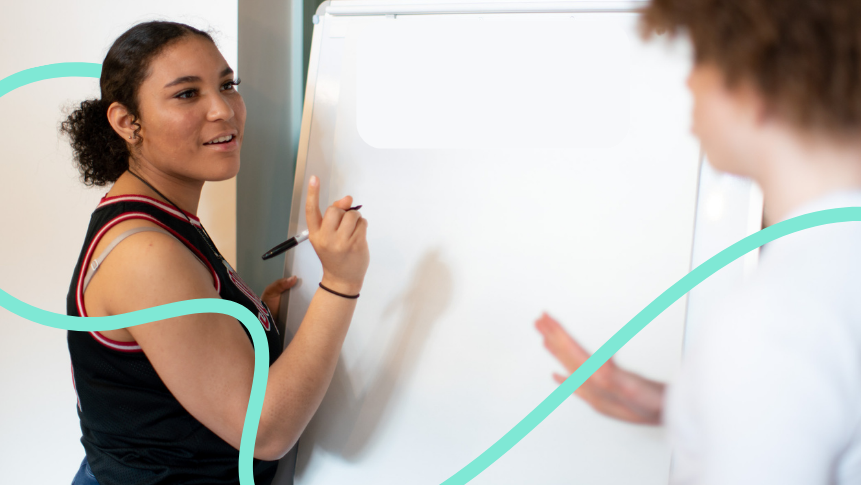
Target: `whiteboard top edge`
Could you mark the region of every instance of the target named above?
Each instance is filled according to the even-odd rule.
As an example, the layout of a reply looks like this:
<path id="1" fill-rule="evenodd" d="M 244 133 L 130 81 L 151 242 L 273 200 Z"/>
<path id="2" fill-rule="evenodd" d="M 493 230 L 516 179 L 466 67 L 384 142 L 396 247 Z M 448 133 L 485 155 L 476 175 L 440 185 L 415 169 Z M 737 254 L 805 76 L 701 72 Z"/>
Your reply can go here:
<path id="1" fill-rule="evenodd" d="M 601 12 L 635 12 L 647 4 L 649 0 L 567 0 L 530 2 L 526 1 L 459 2 L 445 2 L 429 3 L 425 0 L 412 1 L 404 0 L 387 2 L 383 1 L 348 0 L 331 0 L 325 10 L 329 15 L 338 16 L 385 15 L 457 14 L 525 13 Z"/>

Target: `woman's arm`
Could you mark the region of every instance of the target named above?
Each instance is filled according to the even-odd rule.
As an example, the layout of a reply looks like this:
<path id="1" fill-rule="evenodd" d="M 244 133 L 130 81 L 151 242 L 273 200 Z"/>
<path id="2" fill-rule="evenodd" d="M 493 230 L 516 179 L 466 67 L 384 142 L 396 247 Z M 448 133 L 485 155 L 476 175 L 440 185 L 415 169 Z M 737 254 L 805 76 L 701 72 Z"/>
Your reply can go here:
<path id="1" fill-rule="evenodd" d="M 234 317 L 218 314 L 198 314 L 129 327 L 128 331 L 141 347 L 166 386 L 188 412 L 225 441 L 238 449 L 252 382 L 254 359 L 253 346 Z M 284 455 L 294 444 L 316 410 L 329 384 L 356 302 L 320 290 L 314 297 L 298 332 L 284 354 L 271 366 L 255 448 L 255 458 L 274 460 Z M 219 298 L 209 273 L 182 243 L 164 234 L 151 232 L 135 235 L 116 247 L 91 282 L 87 297 L 96 297 L 109 314 L 125 313 L 177 301 L 199 298 Z M 325 285 L 341 293 L 354 294 L 360 291 L 369 260 L 366 239 L 367 222 L 355 211 L 345 212 L 351 201 L 348 196 L 330 207 L 324 218 L 318 211 L 319 182 L 309 187 L 308 220 L 311 241 L 323 264 Z"/>
<path id="2" fill-rule="evenodd" d="M 265 398 L 257 440 L 264 448 L 261 453 L 278 459 L 292 448 L 322 401 L 332 377 L 357 301 L 349 299 L 318 289 L 295 336 L 283 354 L 270 368 L 269 387 Z M 312 176 L 306 203 L 306 218 L 309 230 L 309 238 L 322 262 L 324 271 L 322 284 L 335 291 L 350 295 L 359 294 L 369 260 L 369 254 L 366 239 L 367 221 L 356 211 L 345 212 L 352 204 L 352 197 L 345 197 L 328 208 L 324 218 L 319 211 L 319 182 Z"/>
<path id="3" fill-rule="evenodd" d="M 602 366 L 576 390 L 575 394 L 579 396 L 597 411 L 610 417 L 634 423 L 656 425 L 660 424 L 663 407 L 665 385 L 619 368 L 611 359 Z M 561 384 L 568 376 L 579 368 L 590 356 L 564 329 L 557 321 L 545 313 L 535 323 L 537 330 L 544 336 L 544 345 L 568 371 L 568 375 L 554 374 L 554 379 Z"/>

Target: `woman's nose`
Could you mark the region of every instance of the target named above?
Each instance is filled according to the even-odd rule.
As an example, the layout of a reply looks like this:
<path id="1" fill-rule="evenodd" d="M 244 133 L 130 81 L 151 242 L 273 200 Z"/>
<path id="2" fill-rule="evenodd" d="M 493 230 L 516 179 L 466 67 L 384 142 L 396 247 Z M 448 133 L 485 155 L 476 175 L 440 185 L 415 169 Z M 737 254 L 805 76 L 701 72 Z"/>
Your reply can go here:
<path id="1" fill-rule="evenodd" d="M 209 121 L 227 120 L 234 116 L 234 110 L 224 95 L 220 92 L 212 98 L 213 100 L 208 113 L 207 117 Z"/>

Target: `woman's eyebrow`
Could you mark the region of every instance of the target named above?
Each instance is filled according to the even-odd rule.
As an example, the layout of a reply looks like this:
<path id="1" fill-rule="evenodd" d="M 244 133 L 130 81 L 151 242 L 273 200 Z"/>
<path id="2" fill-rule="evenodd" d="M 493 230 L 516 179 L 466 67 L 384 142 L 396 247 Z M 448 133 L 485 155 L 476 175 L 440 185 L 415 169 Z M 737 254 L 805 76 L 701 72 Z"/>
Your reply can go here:
<path id="1" fill-rule="evenodd" d="M 164 88 L 172 87 L 178 84 L 194 82 L 200 81 L 202 79 L 198 76 L 184 76 L 176 79 L 165 85 Z M 234 71 L 228 66 L 220 73 L 219 77 L 223 77 L 233 73 Z"/>

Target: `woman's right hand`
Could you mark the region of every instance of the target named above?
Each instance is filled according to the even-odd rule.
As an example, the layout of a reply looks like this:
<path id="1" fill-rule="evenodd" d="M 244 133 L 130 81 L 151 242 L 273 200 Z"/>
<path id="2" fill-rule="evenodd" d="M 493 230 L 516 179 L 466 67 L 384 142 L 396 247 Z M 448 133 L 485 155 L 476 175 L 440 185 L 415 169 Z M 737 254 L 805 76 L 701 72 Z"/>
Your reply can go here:
<path id="1" fill-rule="evenodd" d="M 352 197 L 347 196 L 335 202 L 326 209 L 325 215 L 321 213 L 319 206 L 320 181 L 316 176 L 311 176 L 309 183 L 306 204 L 306 217 L 309 233 L 309 238 L 323 266 L 323 284 L 333 290 L 345 294 L 354 295 L 360 292 L 369 263 L 369 252 L 366 236 L 368 223 L 357 210 L 347 211 L 352 203 Z"/>
<path id="2" fill-rule="evenodd" d="M 657 425 L 661 423 L 665 385 L 620 368 L 610 359 L 589 377 L 574 393 L 580 397 L 600 413 L 621 420 L 639 424 Z M 554 380 L 560 384 L 589 358 L 590 354 L 575 341 L 556 320 L 545 313 L 535 323 L 536 329 L 544 336 L 544 345 L 568 371 L 567 375 L 554 374 Z"/>

